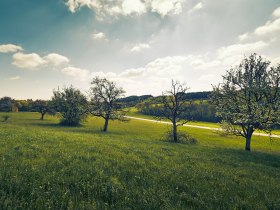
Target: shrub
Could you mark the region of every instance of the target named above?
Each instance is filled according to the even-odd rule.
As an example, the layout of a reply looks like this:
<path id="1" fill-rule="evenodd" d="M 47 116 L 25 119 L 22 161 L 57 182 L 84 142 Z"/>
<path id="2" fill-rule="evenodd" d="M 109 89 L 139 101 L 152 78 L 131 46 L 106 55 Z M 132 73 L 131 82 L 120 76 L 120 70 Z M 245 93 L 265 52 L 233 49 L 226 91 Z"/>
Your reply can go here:
<path id="1" fill-rule="evenodd" d="M 58 90 L 54 91 L 54 95 L 52 99 L 52 104 L 56 110 L 60 113 L 61 117 L 61 124 L 64 125 L 71 126 L 75 126 L 79 125 L 81 121 L 85 119 L 88 113 L 88 103 L 85 96 L 78 90 L 71 86 L 68 88 L 64 88 L 63 91 Z"/>
<path id="2" fill-rule="evenodd" d="M 179 143 L 192 144 L 196 144 L 198 143 L 197 139 L 196 139 L 188 134 L 188 133 L 180 131 L 177 132 L 178 141 Z M 164 141 L 173 142 L 174 142 L 173 139 L 173 132 L 172 130 L 168 130 L 165 135 L 163 139 Z"/>

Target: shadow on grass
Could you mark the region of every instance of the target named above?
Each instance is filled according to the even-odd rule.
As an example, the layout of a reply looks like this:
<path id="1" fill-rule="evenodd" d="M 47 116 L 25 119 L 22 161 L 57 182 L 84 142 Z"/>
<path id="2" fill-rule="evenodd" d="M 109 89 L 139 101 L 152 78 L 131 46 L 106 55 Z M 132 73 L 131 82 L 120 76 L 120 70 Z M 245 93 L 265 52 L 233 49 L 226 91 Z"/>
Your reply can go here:
<path id="1" fill-rule="evenodd" d="M 35 126 L 37 126 L 43 128 L 50 128 L 58 130 L 67 132 L 68 133 L 73 133 L 86 134 L 90 134 L 107 135 L 111 135 L 109 134 L 118 135 L 123 135 L 123 133 L 119 132 L 111 131 L 103 132 L 101 127 L 99 128 L 88 127 L 82 124 L 75 126 L 70 126 L 58 123 L 47 123 L 46 121 L 38 120 L 38 122 L 43 122 L 41 123 L 30 123 L 30 125 Z"/>
<path id="2" fill-rule="evenodd" d="M 267 166 L 276 168 L 280 168 L 280 155 L 278 154 L 268 153 L 257 151 L 253 151 L 249 152 L 244 150 L 239 149 L 221 148 L 216 148 L 212 150 L 214 151 L 221 156 L 220 157 L 226 156 L 228 160 L 229 155 L 231 158 L 232 162 L 236 162 L 236 161 L 240 162 L 249 163 L 253 163 L 259 165 L 259 164 Z"/>

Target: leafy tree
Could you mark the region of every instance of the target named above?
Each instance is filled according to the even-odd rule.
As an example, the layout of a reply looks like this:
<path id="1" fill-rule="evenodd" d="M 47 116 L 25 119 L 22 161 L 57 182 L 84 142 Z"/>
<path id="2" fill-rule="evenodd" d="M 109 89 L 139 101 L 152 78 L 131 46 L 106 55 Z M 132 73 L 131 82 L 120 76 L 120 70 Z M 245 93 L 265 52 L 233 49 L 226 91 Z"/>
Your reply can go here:
<path id="1" fill-rule="evenodd" d="M 33 111 L 39 112 L 41 114 L 41 118 L 39 119 L 43 120 L 45 115 L 45 114 L 49 113 L 47 114 L 54 115 L 55 113 L 55 112 L 51 105 L 49 101 L 41 100 L 37 100 L 35 101 L 34 101 L 32 105 Z"/>
<path id="2" fill-rule="evenodd" d="M 69 126 L 75 126 L 79 125 L 81 121 L 85 119 L 88 113 L 88 103 L 86 97 L 79 91 L 81 90 L 76 89 L 71 86 L 67 88 L 64 88 L 61 92 L 59 89 L 54 91 L 53 92 L 52 102 L 51 102 L 55 108 L 55 110 L 59 112 L 61 116 L 61 124 Z"/>
<path id="3" fill-rule="evenodd" d="M 8 97 L 4 97 L 0 99 L 0 111 L 3 112 L 9 112 L 13 111 L 14 104 L 14 100 L 12 98 Z"/>
<path id="4" fill-rule="evenodd" d="M 248 58 L 246 56 L 239 65 L 229 70 L 223 78 L 223 82 L 217 86 L 213 86 L 212 100 L 216 107 L 216 115 L 224 120 L 224 127 L 226 131 L 232 134 L 242 136 L 246 138 L 246 143 L 245 150 L 250 151 L 251 147 L 251 137 L 255 130 L 259 129 L 271 132 L 272 126 L 279 123 L 280 92 L 279 88 L 280 82 L 280 65 L 277 67 L 270 67 L 270 62 L 255 54 L 251 54 Z"/>
<path id="5" fill-rule="evenodd" d="M 105 133 L 108 129 L 109 120 L 118 120 L 125 121 L 124 114 L 125 116 L 125 112 L 122 108 L 122 103 L 118 102 L 118 98 L 119 99 L 123 96 L 125 92 L 121 87 L 117 87 L 115 82 L 110 81 L 105 78 L 94 77 L 91 83 L 92 87 L 90 88 L 91 106 L 91 114 L 95 116 L 102 117 L 105 121 L 103 129 Z"/>
<path id="6" fill-rule="evenodd" d="M 187 104 L 189 103 L 186 98 L 185 95 L 188 89 L 189 89 L 185 84 L 181 84 L 180 82 L 172 80 L 171 88 L 170 90 L 163 93 L 161 99 L 162 99 L 163 109 L 162 113 L 164 117 L 165 118 L 171 121 L 172 125 L 173 141 L 178 143 L 177 127 L 186 124 L 188 121 L 182 117 L 184 113 L 187 109 Z"/>

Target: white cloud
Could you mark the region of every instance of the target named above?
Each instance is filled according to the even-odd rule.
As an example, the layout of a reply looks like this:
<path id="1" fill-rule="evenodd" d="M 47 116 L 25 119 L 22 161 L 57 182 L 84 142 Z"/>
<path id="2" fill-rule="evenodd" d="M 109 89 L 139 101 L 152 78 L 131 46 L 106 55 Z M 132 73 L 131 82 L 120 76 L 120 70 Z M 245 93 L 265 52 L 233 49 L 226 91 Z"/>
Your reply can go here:
<path id="1" fill-rule="evenodd" d="M 7 80 L 13 80 L 11 81 L 15 80 L 18 80 L 22 78 L 19 76 L 15 76 L 13 77 L 7 78 Z"/>
<path id="2" fill-rule="evenodd" d="M 56 66 L 64 65 L 69 63 L 69 59 L 66 57 L 55 53 L 51 53 L 44 57 L 44 60 L 48 63 L 53 65 Z"/>
<path id="3" fill-rule="evenodd" d="M 102 32 L 97 32 L 99 33 L 94 33 L 92 34 L 92 38 L 95 40 L 99 40 L 108 41 L 107 37 L 106 39 L 106 34 Z"/>
<path id="4" fill-rule="evenodd" d="M 82 81 L 84 81 L 88 79 L 90 75 L 90 72 L 87 70 L 69 66 L 69 67 L 64 68 L 60 71 L 64 74 L 68 76 L 70 76 Z"/>
<path id="5" fill-rule="evenodd" d="M 150 11 L 150 12 L 154 12 L 159 14 L 163 17 L 167 15 L 174 15 L 182 13 L 182 4 L 187 0 L 122 0 L 114 1 L 92 0 L 67 0 L 66 4 L 68 8 L 72 13 L 76 12 L 79 8 L 83 7 L 87 7 L 95 11 L 97 18 L 101 20 L 110 16 L 115 18 L 121 15 L 126 16 L 135 14 L 140 15 Z"/>
<path id="6" fill-rule="evenodd" d="M 272 21 L 265 22 L 267 23 L 263 26 L 258 27 L 254 32 L 256 35 L 266 35 L 270 33 L 279 32 L 280 32 L 280 18 L 277 19 Z"/>
<path id="7" fill-rule="evenodd" d="M 254 38 L 265 38 L 274 39 L 278 37 L 279 37 L 280 29 L 280 8 L 279 6 L 272 14 L 272 18 L 265 23 L 264 25 L 257 27 L 254 31 L 249 33 L 249 32 L 243 34 L 238 37 L 240 41 L 243 41 L 248 40 Z"/>
<path id="8" fill-rule="evenodd" d="M 149 44 L 141 43 L 136 45 L 133 47 L 132 47 L 130 51 L 133 52 L 140 52 L 146 49 L 149 49 L 150 47 L 150 45 Z"/>
<path id="9" fill-rule="evenodd" d="M 62 65 L 66 65 L 69 63 L 69 59 L 67 57 L 54 53 L 49 54 L 43 57 L 35 53 L 27 54 L 19 53 L 15 53 L 13 56 L 13 65 L 14 65 L 19 68 L 32 70 L 37 69 L 44 66 L 52 66 L 57 67 Z"/>
<path id="10" fill-rule="evenodd" d="M 39 67 L 45 64 L 46 64 L 46 62 L 42 57 L 35 53 L 27 54 L 19 53 L 17 53 L 13 55 L 13 65 L 14 65 L 19 68 L 25 69 L 29 69 L 31 70 Z"/>
<path id="11" fill-rule="evenodd" d="M 124 16 L 125 15 L 129 15 L 134 13 L 139 15 L 144 13 L 146 12 L 146 8 L 144 4 L 139 0 L 124 0 L 122 4 L 122 8 Z"/>
<path id="12" fill-rule="evenodd" d="M 3 44 L 5 45 L 0 45 L 0 53 L 11 53 L 9 52 L 14 53 L 20 51 L 24 50 L 23 49 L 22 47 L 17 45 L 11 44 Z"/>
<path id="13" fill-rule="evenodd" d="M 92 72 L 90 75 L 90 79 L 94 78 L 95 77 L 99 77 L 104 78 L 113 79 L 117 77 L 117 74 L 112 72 L 105 72 L 107 73 L 103 72 Z"/>
<path id="14" fill-rule="evenodd" d="M 203 8 L 203 4 L 204 3 L 201 2 L 197 3 L 191 10 L 190 9 L 188 13 L 190 14 L 202 9 Z"/>
<path id="15" fill-rule="evenodd" d="M 272 15 L 275 17 L 280 17 L 280 7 L 276 8 L 278 9 L 275 9 Z"/>
<path id="16" fill-rule="evenodd" d="M 245 33 L 239 36 L 238 35 L 238 39 L 241 41 L 244 41 L 248 39 L 249 37 L 249 33 Z"/>
<path id="17" fill-rule="evenodd" d="M 126 70 L 119 75 L 121 77 L 136 77 L 143 76 L 145 71 L 145 68 L 139 68 L 137 69 L 130 69 Z"/>
<path id="18" fill-rule="evenodd" d="M 236 55 L 243 55 L 249 52 L 255 52 L 255 51 L 263 49 L 268 46 L 268 43 L 262 41 L 258 41 L 253 43 L 237 44 L 231 45 L 224 47 L 222 47 L 217 50 L 219 60 L 220 59 L 222 59 L 232 57 Z"/>
<path id="19" fill-rule="evenodd" d="M 182 11 L 182 5 L 185 0 L 150 0 L 151 6 L 151 10 L 159 14 L 163 17 L 167 15 L 176 15 L 181 13 Z"/>

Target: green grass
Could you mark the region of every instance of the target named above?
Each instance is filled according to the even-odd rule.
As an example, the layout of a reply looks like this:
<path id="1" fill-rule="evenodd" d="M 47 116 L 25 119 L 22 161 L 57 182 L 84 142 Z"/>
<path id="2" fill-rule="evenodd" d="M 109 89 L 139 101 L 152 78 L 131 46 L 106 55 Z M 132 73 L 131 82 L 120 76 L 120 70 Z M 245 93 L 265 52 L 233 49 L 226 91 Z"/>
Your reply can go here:
<path id="1" fill-rule="evenodd" d="M 47 116 L 45 121 L 38 120 L 40 114 L 32 113 L 12 113 L 6 122 L 1 122 L 1 113 L 0 115 L 0 209 L 280 209 L 280 139 L 274 139 L 271 143 L 269 138 L 254 136 L 252 140 L 252 153 L 244 152 L 244 139 L 230 136 L 222 136 L 218 133 L 207 130 L 190 128 L 180 128 L 184 131 L 197 138 L 199 143 L 195 145 L 169 143 L 161 140 L 164 132 L 169 128 L 165 125 L 135 120 L 126 123 L 114 122 L 110 123 L 108 133 L 101 133 L 103 121 L 96 118 L 91 118 L 82 126 L 73 128 L 58 126 L 59 119 Z"/>
<path id="2" fill-rule="evenodd" d="M 209 122 L 193 121 L 189 121 L 187 124 L 187 125 L 202 126 L 213 128 L 221 128 L 220 124 L 218 123 Z M 146 119 L 157 120 L 157 118 L 153 116 L 149 115 L 145 115 L 137 112 L 137 109 L 133 108 L 131 109 L 130 109 L 127 115 L 133 117 L 143 118 Z M 280 130 L 274 130 L 273 129 L 272 134 L 279 135 L 280 135 Z M 265 133 L 264 131 L 256 130 L 256 134 L 257 132 L 261 133 Z M 162 119 L 161 121 L 170 122 L 170 121 L 166 119 Z"/>

